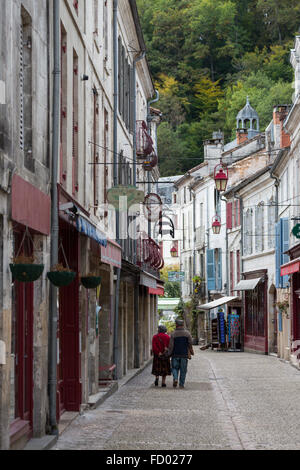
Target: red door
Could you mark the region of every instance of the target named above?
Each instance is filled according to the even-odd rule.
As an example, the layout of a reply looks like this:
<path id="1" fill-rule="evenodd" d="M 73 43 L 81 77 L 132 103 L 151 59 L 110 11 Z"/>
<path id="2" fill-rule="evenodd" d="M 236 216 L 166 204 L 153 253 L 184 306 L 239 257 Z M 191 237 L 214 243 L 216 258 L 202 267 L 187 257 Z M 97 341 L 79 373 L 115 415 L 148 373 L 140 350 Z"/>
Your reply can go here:
<path id="1" fill-rule="evenodd" d="M 25 432 L 29 438 L 32 432 L 33 416 L 33 306 L 34 290 L 33 283 L 26 283 L 15 281 L 13 289 L 12 328 L 12 353 L 14 357 L 14 375 L 11 381 L 11 394 L 13 398 L 11 398 L 11 442 L 13 442 L 18 434 L 19 430 L 22 429 L 22 436 Z M 32 255 L 32 245 L 26 238 L 22 251 L 18 254 Z M 23 233 L 15 233 L 15 253 L 19 251 L 20 242 L 23 237 Z M 21 421 L 25 422 L 20 426 Z"/>
<path id="2" fill-rule="evenodd" d="M 64 411 L 79 411 L 81 402 L 81 385 L 80 380 L 81 376 L 80 365 L 80 339 L 79 316 L 79 285 L 78 270 L 79 248 L 79 241 L 78 232 L 68 225 L 61 222 L 60 231 L 60 236 L 68 264 L 71 269 L 77 272 L 77 277 L 70 285 L 59 289 L 59 348 L 58 375 L 58 410 L 60 414 Z M 65 264 L 64 258 L 60 249 L 60 261 Z"/>
<path id="3" fill-rule="evenodd" d="M 19 418 L 30 423 L 30 428 L 32 428 L 33 394 L 33 283 L 28 284 L 17 282 L 16 285 L 16 320 L 16 331 L 17 347 L 15 359 L 15 395 L 16 413 Z"/>
<path id="4" fill-rule="evenodd" d="M 296 342 L 300 341 L 300 302 L 299 295 L 294 292 L 300 288 L 300 273 L 294 273 L 293 276 L 292 288 L 293 292 L 293 326 L 292 324 L 293 340 L 294 344 L 293 347 L 293 351 L 299 350 L 300 352 L 300 346 Z M 298 358 L 300 359 L 300 354 L 298 354 Z"/>

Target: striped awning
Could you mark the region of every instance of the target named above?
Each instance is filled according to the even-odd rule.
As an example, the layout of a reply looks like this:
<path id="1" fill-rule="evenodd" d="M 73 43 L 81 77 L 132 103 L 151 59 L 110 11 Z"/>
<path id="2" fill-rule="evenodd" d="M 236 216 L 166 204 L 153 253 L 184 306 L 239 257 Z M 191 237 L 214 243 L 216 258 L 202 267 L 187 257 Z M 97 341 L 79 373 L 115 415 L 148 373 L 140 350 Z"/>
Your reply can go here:
<path id="1" fill-rule="evenodd" d="M 101 245 L 105 247 L 107 246 L 107 239 L 105 235 L 99 230 L 89 221 L 85 218 L 79 215 L 76 219 L 76 227 L 79 232 L 91 238 L 97 242 Z"/>
<path id="2" fill-rule="evenodd" d="M 203 304 L 197 307 L 197 309 L 204 310 L 209 310 L 225 304 L 226 304 L 231 301 L 238 299 L 238 297 L 234 296 L 229 297 L 228 295 L 227 297 L 223 297 L 219 299 L 213 301 L 206 304 Z"/>
<path id="3" fill-rule="evenodd" d="M 240 291 L 251 290 L 255 289 L 255 288 L 261 280 L 262 279 L 261 277 L 259 278 L 244 280 L 242 280 L 235 286 L 233 290 L 236 291 Z"/>

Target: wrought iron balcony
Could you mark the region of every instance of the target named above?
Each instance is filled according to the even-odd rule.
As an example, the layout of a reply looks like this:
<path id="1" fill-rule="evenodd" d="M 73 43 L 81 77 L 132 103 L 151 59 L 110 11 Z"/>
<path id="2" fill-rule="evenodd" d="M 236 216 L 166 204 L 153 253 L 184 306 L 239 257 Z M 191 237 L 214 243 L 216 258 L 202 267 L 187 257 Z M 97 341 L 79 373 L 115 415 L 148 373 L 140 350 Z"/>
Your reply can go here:
<path id="1" fill-rule="evenodd" d="M 148 133 L 147 123 L 141 120 L 136 122 L 136 153 L 138 158 L 144 158 L 154 152 L 153 145 L 153 141 L 151 137 Z"/>

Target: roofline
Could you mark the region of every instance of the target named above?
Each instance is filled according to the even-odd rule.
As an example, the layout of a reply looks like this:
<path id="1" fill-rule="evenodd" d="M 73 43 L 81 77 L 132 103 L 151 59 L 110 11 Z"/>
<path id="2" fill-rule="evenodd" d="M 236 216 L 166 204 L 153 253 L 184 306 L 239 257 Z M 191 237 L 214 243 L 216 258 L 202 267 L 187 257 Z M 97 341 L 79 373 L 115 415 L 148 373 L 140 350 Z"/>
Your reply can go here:
<path id="1" fill-rule="evenodd" d="M 245 140 L 245 141 L 233 148 L 222 153 L 222 156 L 224 156 L 228 154 L 232 154 L 237 149 L 245 146 L 250 142 L 255 141 L 253 140 L 258 140 L 259 137 L 265 137 L 265 132 L 259 132 L 258 134 L 254 136 L 250 139 Z M 254 151 L 255 154 L 258 151 Z M 226 143 L 225 146 L 227 145 Z M 243 158 L 245 158 L 244 156 Z"/>
<path id="2" fill-rule="evenodd" d="M 136 0 L 129 0 L 129 2 L 136 30 L 141 51 L 146 53 L 147 51 L 146 45 L 144 39 L 139 16 Z M 144 59 L 146 63 L 149 73 L 149 74 L 153 89 L 155 92 L 155 87 L 150 69 L 149 63 L 146 55 Z"/>
<path id="3" fill-rule="evenodd" d="M 233 193 L 237 192 L 248 184 L 252 182 L 270 170 L 271 166 L 272 165 L 268 165 L 254 174 L 250 176 L 237 185 L 232 187 L 225 192 L 223 193 L 225 197 L 230 194 Z"/>
<path id="4" fill-rule="evenodd" d="M 290 147 L 286 147 L 286 148 L 281 149 L 276 158 L 273 164 L 270 169 L 270 174 L 272 175 L 275 171 L 279 165 L 281 161 L 285 155 L 290 149 Z"/>

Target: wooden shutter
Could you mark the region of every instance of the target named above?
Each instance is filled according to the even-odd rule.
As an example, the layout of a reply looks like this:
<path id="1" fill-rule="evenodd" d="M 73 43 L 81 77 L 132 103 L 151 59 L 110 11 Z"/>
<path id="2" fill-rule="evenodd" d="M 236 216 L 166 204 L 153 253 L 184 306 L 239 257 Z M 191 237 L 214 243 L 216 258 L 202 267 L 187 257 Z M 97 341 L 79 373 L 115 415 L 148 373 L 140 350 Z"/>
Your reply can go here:
<path id="1" fill-rule="evenodd" d="M 281 286 L 280 265 L 281 267 L 281 221 L 280 221 L 276 224 L 275 231 L 275 235 L 276 233 L 275 240 L 276 238 L 275 245 L 275 262 L 276 266 L 275 279 L 276 288 L 280 288 Z"/>
<path id="2" fill-rule="evenodd" d="M 226 208 L 226 215 L 227 229 L 232 229 L 232 203 L 230 202 L 231 203 L 227 203 Z"/>
<path id="3" fill-rule="evenodd" d="M 218 279 L 217 288 L 218 290 L 222 290 L 222 250 L 220 249 L 218 249 Z"/>
<path id="4" fill-rule="evenodd" d="M 231 250 L 230 255 L 230 291 L 231 295 L 233 295 L 234 279 L 234 254 Z"/>
<path id="5" fill-rule="evenodd" d="M 129 84 L 129 95 L 130 93 L 129 100 L 130 104 L 129 113 L 129 130 L 131 134 L 134 132 L 135 125 L 134 120 L 134 112 L 135 98 L 134 79 L 134 71 L 133 67 L 130 67 L 130 75 L 129 79 L 130 83 Z"/>
<path id="6" fill-rule="evenodd" d="M 208 249 L 206 253 L 207 267 L 207 288 L 210 292 L 210 290 L 215 290 L 216 288 L 215 266 L 215 250 L 213 249 Z"/>
<path id="7" fill-rule="evenodd" d="M 288 254 L 284 254 L 289 248 L 289 219 L 287 218 L 283 218 L 280 220 L 281 224 L 281 264 L 285 264 L 285 263 L 289 262 L 289 256 Z M 284 288 L 288 287 L 289 283 L 289 276 L 287 275 L 282 277 L 282 288 Z"/>

